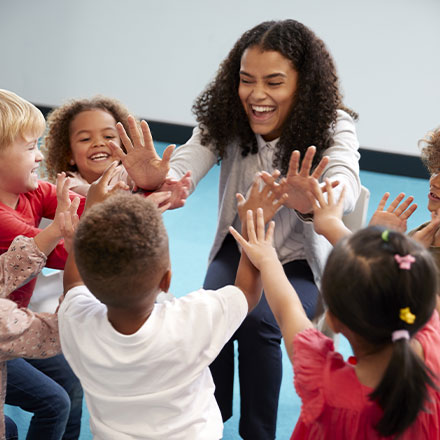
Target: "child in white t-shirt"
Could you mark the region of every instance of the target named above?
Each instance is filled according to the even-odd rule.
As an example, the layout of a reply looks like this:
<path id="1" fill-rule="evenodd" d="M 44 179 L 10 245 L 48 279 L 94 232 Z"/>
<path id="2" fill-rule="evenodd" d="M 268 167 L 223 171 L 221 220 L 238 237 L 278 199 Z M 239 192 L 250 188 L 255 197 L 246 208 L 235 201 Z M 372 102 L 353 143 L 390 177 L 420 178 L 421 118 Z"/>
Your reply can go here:
<path id="1" fill-rule="evenodd" d="M 243 254 L 237 274 L 235 286 L 230 285 L 215 291 L 198 290 L 180 298 L 155 305 L 156 294 L 169 289 L 171 274 L 167 235 L 159 210 L 148 200 L 136 195 L 116 194 L 88 210 L 80 221 L 74 243 L 74 250 L 66 263 L 64 275 L 65 297 L 59 311 L 60 337 L 63 351 L 73 370 L 82 383 L 90 415 L 91 429 L 95 439 L 189 439 L 221 439 L 223 431 L 222 418 L 214 396 L 214 384 L 208 367 L 250 311 L 259 301 L 261 294 L 260 275 Z M 105 193 L 105 179 L 91 185 L 87 203 L 92 202 L 96 193 Z M 270 203 L 274 214 L 283 201 L 274 204 Z"/>

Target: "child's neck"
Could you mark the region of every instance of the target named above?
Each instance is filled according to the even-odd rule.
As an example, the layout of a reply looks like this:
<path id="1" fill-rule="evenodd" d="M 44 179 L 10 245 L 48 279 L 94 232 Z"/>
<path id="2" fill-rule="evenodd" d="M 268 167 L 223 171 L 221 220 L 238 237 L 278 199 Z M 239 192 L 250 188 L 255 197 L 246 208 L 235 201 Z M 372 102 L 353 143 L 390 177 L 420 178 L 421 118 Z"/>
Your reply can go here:
<path id="1" fill-rule="evenodd" d="M 124 335 L 130 335 L 136 333 L 142 326 L 150 316 L 154 307 L 154 299 L 152 302 L 143 307 L 137 305 L 132 308 L 123 309 L 121 308 L 115 308 L 107 306 L 107 316 L 109 321 L 115 330 Z"/>
<path id="2" fill-rule="evenodd" d="M 17 206 L 19 199 L 19 194 L 9 193 L 11 192 L 4 191 L 0 189 L 0 202 L 9 207 L 15 210 Z"/>

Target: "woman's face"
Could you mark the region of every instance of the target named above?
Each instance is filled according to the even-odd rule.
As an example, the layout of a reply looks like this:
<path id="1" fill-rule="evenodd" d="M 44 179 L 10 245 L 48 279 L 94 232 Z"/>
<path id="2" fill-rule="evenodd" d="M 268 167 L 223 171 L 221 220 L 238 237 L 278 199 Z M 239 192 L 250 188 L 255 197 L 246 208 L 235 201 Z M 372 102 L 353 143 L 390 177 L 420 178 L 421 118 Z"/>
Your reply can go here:
<path id="1" fill-rule="evenodd" d="M 238 93 L 253 132 L 262 136 L 267 142 L 280 137 L 285 122 L 293 105 L 298 79 L 298 73 L 294 68 L 292 62 L 276 51 L 263 51 L 259 46 L 253 46 L 246 49 L 241 57 L 240 78 Z"/>
<path id="2" fill-rule="evenodd" d="M 77 114 L 70 124 L 70 144 L 72 155 L 72 164 L 76 164 L 78 170 L 82 177 L 91 183 L 98 179 L 109 165 L 118 158 L 112 155 L 112 151 L 108 145 L 110 140 L 114 141 L 117 145 L 120 145 L 120 139 L 116 129 L 116 122 L 113 116 L 109 113 L 100 109 L 87 110 Z"/>

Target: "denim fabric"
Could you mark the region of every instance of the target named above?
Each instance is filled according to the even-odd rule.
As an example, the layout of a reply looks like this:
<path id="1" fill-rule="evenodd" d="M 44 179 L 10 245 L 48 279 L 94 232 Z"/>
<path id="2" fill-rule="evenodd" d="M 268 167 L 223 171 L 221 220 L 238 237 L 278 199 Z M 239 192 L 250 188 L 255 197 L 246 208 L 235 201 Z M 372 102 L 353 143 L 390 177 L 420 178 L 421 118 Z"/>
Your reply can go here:
<path id="1" fill-rule="evenodd" d="M 7 381 L 6 404 L 18 406 L 24 410 L 33 413 L 27 436 L 27 440 L 40 440 L 79 439 L 80 430 L 83 392 L 79 381 L 76 377 L 62 354 L 46 359 L 15 359 L 7 362 Z"/>

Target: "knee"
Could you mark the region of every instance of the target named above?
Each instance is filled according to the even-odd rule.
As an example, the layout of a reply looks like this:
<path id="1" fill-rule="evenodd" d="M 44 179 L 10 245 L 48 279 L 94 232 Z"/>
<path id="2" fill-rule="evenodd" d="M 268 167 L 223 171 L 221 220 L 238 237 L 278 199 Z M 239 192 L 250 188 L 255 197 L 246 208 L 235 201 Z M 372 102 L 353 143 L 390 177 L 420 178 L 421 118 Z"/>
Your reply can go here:
<path id="1" fill-rule="evenodd" d="M 69 396 L 65 390 L 60 386 L 56 385 L 56 386 L 51 387 L 50 391 L 45 396 L 41 396 L 40 407 L 34 413 L 40 417 L 44 415 L 45 418 L 57 419 L 60 421 L 64 420 L 66 423 L 70 413 L 71 405 L 71 401 Z"/>

